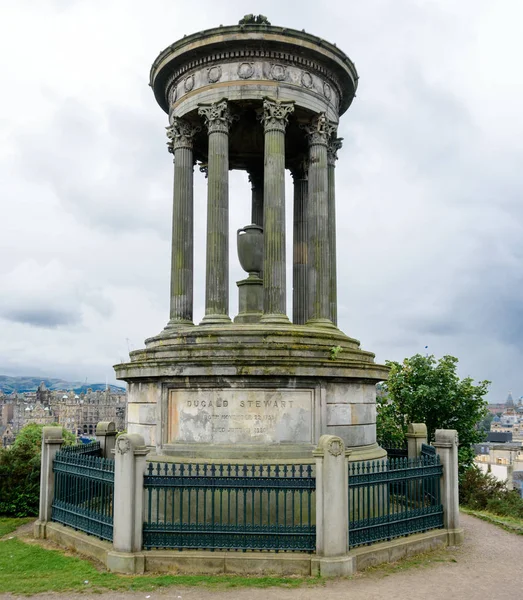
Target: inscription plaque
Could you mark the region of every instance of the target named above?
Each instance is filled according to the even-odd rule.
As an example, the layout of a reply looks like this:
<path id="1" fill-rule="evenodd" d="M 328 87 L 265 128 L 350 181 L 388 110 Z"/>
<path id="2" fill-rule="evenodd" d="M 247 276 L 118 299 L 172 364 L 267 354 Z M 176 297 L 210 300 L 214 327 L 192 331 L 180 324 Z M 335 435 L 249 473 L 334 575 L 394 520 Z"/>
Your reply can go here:
<path id="1" fill-rule="evenodd" d="M 194 442 L 219 444 L 252 443 L 313 443 L 313 390 L 263 389 L 227 389 L 170 390 L 168 404 L 168 443 L 183 442 Z"/>

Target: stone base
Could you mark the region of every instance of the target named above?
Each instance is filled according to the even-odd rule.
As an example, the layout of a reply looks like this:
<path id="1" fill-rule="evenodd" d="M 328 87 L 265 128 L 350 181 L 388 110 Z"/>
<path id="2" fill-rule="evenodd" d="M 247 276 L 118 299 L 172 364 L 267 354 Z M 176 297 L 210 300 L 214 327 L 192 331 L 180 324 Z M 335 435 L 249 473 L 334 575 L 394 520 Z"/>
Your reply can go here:
<path id="1" fill-rule="evenodd" d="M 264 552 L 219 552 L 188 550 L 151 550 L 133 553 L 125 553 L 115 552 L 109 542 L 101 541 L 94 537 L 55 523 L 35 524 L 35 530 L 64 548 L 70 549 L 100 562 L 112 571 L 126 574 L 150 572 L 160 572 L 194 574 L 214 574 L 231 573 L 243 575 L 261 575 L 341 577 L 348 576 L 372 566 L 387 562 L 395 562 L 401 559 L 447 546 L 460 544 L 463 539 L 463 530 L 436 530 L 354 549 L 344 556 L 338 557 L 320 557 L 313 554 Z"/>
<path id="2" fill-rule="evenodd" d="M 375 460 L 386 456 L 376 444 L 375 383 L 386 378 L 388 369 L 374 363 L 374 355 L 360 349 L 358 342 L 338 330 L 283 322 L 275 325 L 253 324 L 215 324 L 182 328 L 176 332 L 168 331 L 146 341 L 146 349 L 131 352 L 131 362 L 115 366 L 117 377 L 128 382 L 128 432 L 142 435 L 147 446 L 154 448 L 159 455 L 199 458 L 248 459 L 297 458 L 307 460 L 322 434 L 341 436 L 347 448 L 352 450 L 351 460 Z M 257 289 L 259 282 L 247 279 L 243 288 Z"/>
<path id="3" fill-rule="evenodd" d="M 234 320 L 235 323 L 258 323 L 263 315 L 263 282 L 261 278 L 251 274 L 248 278 L 237 282 L 239 290 L 239 313 Z"/>
<path id="4" fill-rule="evenodd" d="M 458 546 L 463 544 L 464 540 L 464 528 L 459 528 L 461 529 L 448 530 L 448 540 L 447 542 L 449 546 Z"/>
<path id="5" fill-rule="evenodd" d="M 345 577 L 353 575 L 355 571 L 354 566 L 354 561 L 353 557 L 349 555 L 338 557 L 317 557 L 311 559 L 311 574 L 316 574 L 322 577 Z"/>
<path id="6" fill-rule="evenodd" d="M 46 523 L 43 522 L 39 520 L 37 520 L 33 525 L 33 535 L 35 539 L 45 539 L 46 537 Z"/>
<path id="7" fill-rule="evenodd" d="M 107 553 L 106 564 L 107 569 L 112 572 L 126 574 L 143 574 L 145 571 L 145 561 L 143 553 L 127 553 L 112 551 Z"/>

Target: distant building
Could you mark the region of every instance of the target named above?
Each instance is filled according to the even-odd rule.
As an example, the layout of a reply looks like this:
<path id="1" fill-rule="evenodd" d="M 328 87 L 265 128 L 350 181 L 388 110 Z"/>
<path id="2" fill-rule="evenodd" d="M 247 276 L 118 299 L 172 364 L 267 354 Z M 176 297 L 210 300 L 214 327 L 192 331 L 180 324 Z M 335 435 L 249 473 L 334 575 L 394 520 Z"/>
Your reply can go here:
<path id="1" fill-rule="evenodd" d="M 126 429 L 127 398 L 125 393 L 114 393 L 108 388 L 102 391 L 94 391 L 90 387 L 86 393 L 76 394 L 72 391 L 58 391 L 48 390 L 43 382 L 36 392 L 5 394 L 0 394 L 0 426 L 9 427 L 10 435 L 16 435 L 21 428 L 30 423 L 35 423 L 43 425 L 59 424 L 75 435 L 83 435 L 94 436 L 98 421 L 114 421 L 118 432 Z"/>
<path id="2" fill-rule="evenodd" d="M 4 448 L 11 446 L 15 439 L 15 436 L 11 426 L 9 425 L 5 426 L 1 425 L 0 428 L 0 438 L 1 444 Z"/>
<path id="3" fill-rule="evenodd" d="M 521 442 L 517 443 L 502 443 L 500 444 L 489 442 L 475 445 L 475 464 L 482 472 L 490 474 L 500 481 L 505 481 L 508 489 L 514 489 L 514 473 L 523 471 L 523 446 Z"/>
<path id="4" fill-rule="evenodd" d="M 513 435 L 512 431 L 494 431 L 490 430 L 492 431 L 487 432 L 487 442 L 498 443 L 509 443 L 513 441 Z"/>

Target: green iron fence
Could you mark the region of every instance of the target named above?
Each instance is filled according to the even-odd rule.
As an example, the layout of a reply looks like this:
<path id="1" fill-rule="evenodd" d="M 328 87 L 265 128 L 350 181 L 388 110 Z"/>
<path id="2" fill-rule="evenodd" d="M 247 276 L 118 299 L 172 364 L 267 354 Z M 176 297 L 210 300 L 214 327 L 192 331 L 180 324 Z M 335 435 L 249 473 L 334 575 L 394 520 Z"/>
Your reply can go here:
<path id="1" fill-rule="evenodd" d="M 381 447 L 386 451 L 389 458 L 407 458 L 408 454 L 407 441 L 398 442 L 390 440 L 383 440 L 378 442 Z"/>
<path id="2" fill-rule="evenodd" d="M 144 478 L 145 496 L 145 521 L 143 529 L 143 548 L 255 550 L 314 552 L 315 546 L 315 479 L 312 465 L 256 465 L 157 463 L 150 462 Z"/>
<path id="3" fill-rule="evenodd" d="M 100 458 L 100 444 L 96 442 L 76 447 L 66 447 L 56 454 L 53 464 L 53 470 L 55 474 L 55 482 L 54 497 L 52 505 L 52 520 L 112 542 L 113 534 L 114 467 L 114 460 Z"/>
<path id="4" fill-rule="evenodd" d="M 68 446 L 62 446 L 60 450 L 61 453 L 73 453 L 77 455 L 92 456 L 101 456 L 101 447 L 99 441 L 95 441 L 85 444 L 80 444 Z"/>
<path id="5" fill-rule="evenodd" d="M 351 548 L 443 527 L 443 508 L 440 497 L 440 482 L 443 467 L 440 463 L 438 454 L 424 455 L 416 459 L 399 458 L 380 461 L 349 463 L 349 544 Z"/>
<path id="6" fill-rule="evenodd" d="M 421 449 L 421 456 L 425 456 L 434 459 L 436 458 L 437 454 L 436 448 L 434 446 L 423 443 L 422 442 Z"/>

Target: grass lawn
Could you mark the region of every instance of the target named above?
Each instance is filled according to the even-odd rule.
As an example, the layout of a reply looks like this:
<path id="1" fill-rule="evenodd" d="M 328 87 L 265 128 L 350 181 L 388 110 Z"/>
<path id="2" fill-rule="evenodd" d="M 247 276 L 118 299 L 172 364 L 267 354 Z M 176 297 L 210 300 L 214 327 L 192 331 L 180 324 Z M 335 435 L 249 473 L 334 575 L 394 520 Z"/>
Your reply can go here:
<path id="1" fill-rule="evenodd" d="M 460 510 L 465 513 L 476 517 L 498 526 L 508 531 L 521 535 L 523 535 L 523 519 L 520 519 L 506 516 L 502 516 L 486 511 L 473 510 L 463 506 L 460 506 Z"/>
<path id="2" fill-rule="evenodd" d="M 0 594 L 5 593 L 28 595 L 47 592 L 88 591 L 92 593 L 107 590 L 152 591 L 160 587 L 179 586 L 203 586 L 213 589 L 224 589 L 244 587 L 266 588 L 275 586 L 293 588 L 303 586 L 320 585 L 325 581 L 316 577 L 251 577 L 228 575 L 144 575 L 128 576 L 111 573 L 89 561 L 75 556 L 68 555 L 61 551 L 46 549 L 35 543 L 27 543 L 16 537 L 0 541 Z M 420 567 L 427 567 L 439 562 L 456 562 L 455 558 L 444 550 L 440 550 L 402 560 L 396 563 L 377 566 L 365 571 L 368 576 L 376 575 L 381 576 L 389 575 L 398 570 Z M 12 519 L 0 518 L 0 531 L 5 534 L 13 531 L 17 527 L 33 519 Z"/>
<path id="3" fill-rule="evenodd" d="M 45 549 L 37 545 L 26 543 L 16 538 L 0 541 L 0 593 L 29 594 L 54 591 L 58 592 L 87 590 L 91 592 L 107 590 L 126 590 L 151 591 L 159 587 L 174 586 L 206 586 L 215 589 L 221 589 L 241 587 L 253 587 L 262 588 L 274 586 L 293 587 L 314 583 L 318 583 L 318 579 L 294 577 L 245 577 L 228 575 L 218 576 L 192 575 L 161 575 L 123 576 L 99 570 L 87 560 L 65 555 L 58 551 Z"/>
<path id="4" fill-rule="evenodd" d="M 19 527 L 25 524 L 36 520 L 36 517 L 12 518 L 4 517 L 0 517 L 0 538 L 14 531 Z"/>

